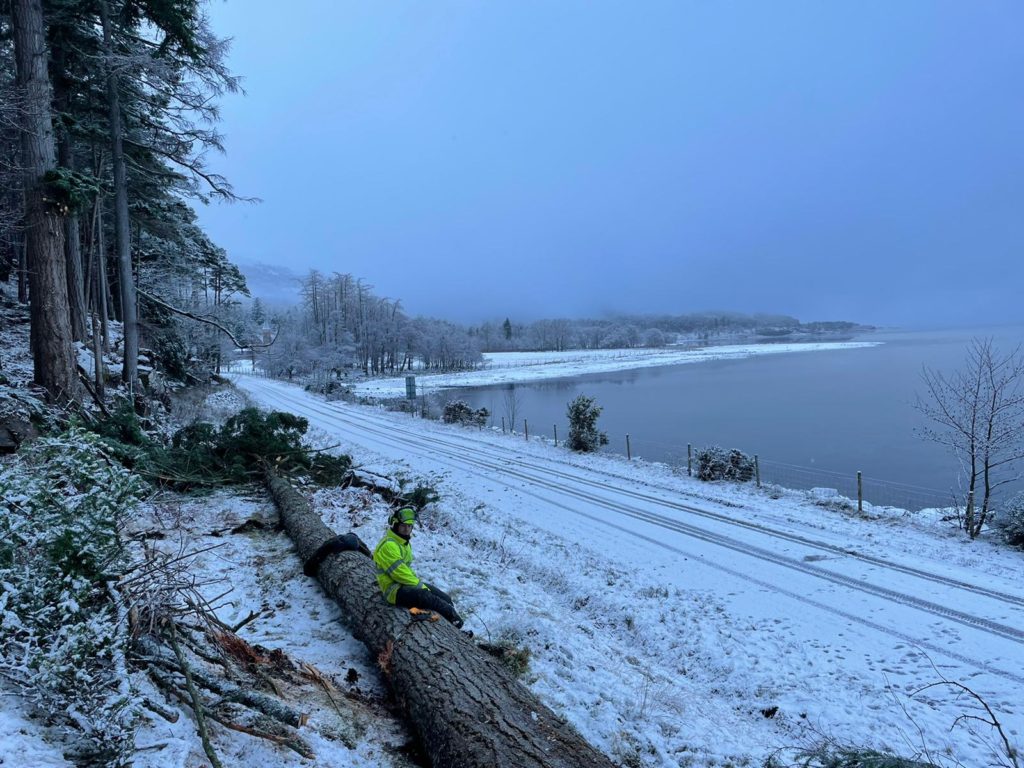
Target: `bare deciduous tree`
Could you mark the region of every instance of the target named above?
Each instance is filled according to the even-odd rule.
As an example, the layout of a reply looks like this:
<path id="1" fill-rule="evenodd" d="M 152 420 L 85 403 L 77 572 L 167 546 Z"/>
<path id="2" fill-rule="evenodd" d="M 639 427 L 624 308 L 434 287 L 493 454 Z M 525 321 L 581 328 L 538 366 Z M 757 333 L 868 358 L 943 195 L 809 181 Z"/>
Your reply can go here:
<path id="1" fill-rule="evenodd" d="M 504 415 L 507 417 L 510 431 L 515 432 L 516 419 L 521 407 L 520 399 L 514 384 L 510 384 L 504 393 L 502 403 Z"/>
<path id="2" fill-rule="evenodd" d="M 927 399 L 918 398 L 917 407 L 933 424 L 923 430 L 923 436 L 949 448 L 960 461 L 966 482 L 962 526 L 972 539 L 980 533 L 992 510 L 993 496 L 997 488 L 1015 479 L 1013 472 L 1014 464 L 1024 457 L 1024 359 L 1019 346 L 1005 355 L 996 349 L 991 338 L 974 338 L 969 346 L 964 367 L 950 375 L 927 368 L 921 373 L 927 390 Z"/>

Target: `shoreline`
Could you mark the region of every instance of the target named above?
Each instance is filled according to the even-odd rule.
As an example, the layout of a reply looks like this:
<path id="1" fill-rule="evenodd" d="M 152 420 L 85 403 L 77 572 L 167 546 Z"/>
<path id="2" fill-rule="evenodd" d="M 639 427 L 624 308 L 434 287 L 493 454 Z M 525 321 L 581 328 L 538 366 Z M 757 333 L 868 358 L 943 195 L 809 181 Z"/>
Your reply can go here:
<path id="1" fill-rule="evenodd" d="M 723 360 L 742 359 L 759 355 L 804 352 L 832 351 L 873 347 L 885 343 L 880 341 L 857 341 L 853 342 L 814 342 L 728 345 L 688 349 L 657 348 L 651 349 L 573 350 L 559 352 L 500 352 L 484 353 L 485 367 L 479 370 L 444 374 L 416 373 L 417 385 L 423 391 L 524 383 L 599 373 L 609 373 L 642 368 L 659 367 Z M 394 377 L 362 380 L 351 386 L 357 396 L 383 398 L 404 397 L 406 392 L 405 375 Z"/>

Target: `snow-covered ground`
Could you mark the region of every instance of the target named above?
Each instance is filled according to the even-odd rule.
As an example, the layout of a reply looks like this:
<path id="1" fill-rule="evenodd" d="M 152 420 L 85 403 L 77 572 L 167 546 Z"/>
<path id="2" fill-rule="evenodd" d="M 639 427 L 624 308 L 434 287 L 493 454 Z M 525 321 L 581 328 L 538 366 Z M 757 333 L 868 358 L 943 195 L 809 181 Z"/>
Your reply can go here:
<path id="1" fill-rule="evenodd" d="M 162 494 L 143 506 L 131 533 L 163 536 L 152 544 L 170 553 L 198 553 L 187 558 L 190 571 L 214 605 L 218 619 L 233 627 L 254 613 L 258 614 L 238 634 L 254 647 L 284 653 L 286 672 L 276 675 L 275 689 L 285 703 L 309 717 L 298 733 L 311 746 L 319 765 L 343 768 L 404 768 L 410 763 L 399 751 L 411 738 L 403 723 L 393 715 L 386 688 L 365 646 L 352 637 L 336 604 L 320 591 L 314 580 L 303 575 L 302 566 L 286 536 L 276 530 L 277 511 L 266 495 L 227 490 L 196 498 Z M 136 736 L 135 768 L 187 768 L 207 764 L 187 707 L 175 723 L 151 714 Z M 312 764 L 295 753 L 264 740 L 215 726 L 214 747 L 224 764 L 260 768 Z M 136 687 L 155 701 L 164 699 L 142 673 L 136 675 Z M 374 503 L 357 493 L 344 495 L 344 504 L 373 508 Z M 383 503 L 377 502 L 380 516 L 387 515 Z M 331 686 L 329 693 L 317 681 L 323 679 Z M 245 531 L 229 533 L 240 525 Z"/>
<path id="2" fill-rule="evenodd" d="M 484 386 L 505 383 L 515 383 L 573 376 L 589 373 L 602 373 L 640 368 L 694 363 L 724 359 L 738 359 L 756 355 L 848 349 L 877 345 L 881 342 L 832 342 L 729 345 L 690 349 L 662 348 L 654 349 L 570 350 L 562 352 L 493 352 L 484 354 L 484 366 L 481 370 L 449 374 L 417 374 L 417 385 L 429 389 Z M 360 381 L 353 386 L 357 395 L 376 397 L 402 397 L 406 393 L 404 376 Z"/>
<path id="3" fill-rule="evenodd" d="M 623 766 L 761 766 L 768 755 L 827 743 L 887 749 L 947 766 L 1010 766 L 995 729 L 972 717 L 988 718 L 978 702 L 944 680 L 969 686 L 991 707 L 1013 745 L 1021 745 L 1024 725 L 1019 692 L 1024 681 L 1024 589 L 1019 582 L 1023 555 L 987 537 L 970 543 L 938 515 L 868 507 L 861 516 L 830 493 L 700 483 L 662 466 L 608 455 L 582 456 L 540 440 L 443 425 L 373 408 L 326 402 L 293 386 L 252 376 L 238 376 L 237 387 L 261 405 L 307 416 L 313 440 L 350 453 L 363 471 L 436 486 L 442 500 L 426 509 L 414 538 L 418 571 L 453 594 L 477 637 L 527 648 L 531 658 L 523 682 Z M 298 672 L 281 684 L 286 701 L 310 716 L 300 732 L 317 754 L 316 764 L 348 768 L 415 766 L 408 749 L 409 732 L 392 711 L 374 659 L 348 632 L 338 609 L 307 576 L 284 535 L 259 524 L 231 533 L 241 522 L 273 520 L 273 505 L 259 494 L 223 491 L 201 498 L 160 495 L 143 507 L 134 532 L 163 534 L 151 541 L 171 552 L 191 551 L 190 571 L 228 625 L 259 614 L 238 633 L 250 643 L 282 652 L 297 669 L 314 668 L 334 694 Z M 0 687 L 0 764 L 3 768 L 72 765 L 61 756 L 61 735 L 23 708 L 17 692 Z M 187 706 L 175 724 L 151 713 L 138 734 L 136 766 L 182 768 L 206 764 Z M 313 502 L 329 525 L 375 543 L 384 530 L 387 508 L 364 490 L 319 490 Z M 214 726 L 213 745 L 227 762 L 256 768 L 311 764 L 282 746 Z M 223 417 L 243 404 L 239 397 L 224 389 L 206 402 L 207 413 Z M 173 710 L 172 705 L 138 675 L 141 692 Z M 518 366 L 535 379 L 539 366 Z"/>
<path id="4" fill-rule="evenodd" d="M 532 653 L 526 683 L 600 748 L 631 766 L 758 765 L 773 751 L 830 741 L 918 755 L 944 765 L 1008 765 L 996 731 L 962 715 L 986 717 L 978 702 L 945 680 L 970 687 L 993 709 L 1011 741 L 1019 745 L 1024 727 L 1019 691 L 1024 683 L 1024 589 L 1019 582 L 1022 554 L 985 539 L 972 542 L 933 516 L 869 507 L 861 517 L 822 494 L 701 483 L 660 466 L 612 456 L 577 456 L 540 439 L 528 441 L 485 430 L 452 427 L 365 407 L 328 402 L 283 383 L 241 375 L 236 384 L 262 405 L 306 415 L 324 443 L 338 444 L 365 469 L 395 478 L 424 479 L 435 485 L 443 500 L 427 510 L 414 540 L 419 571 L 454 594 L 469 626 L 485 639 L 512 638 Z M 340 531 L 352 529 L 372 544 L 384 529 L 382 513 L 352 515 L 350 499 L 325 495 L 318 500 L 326 520 Z"/>

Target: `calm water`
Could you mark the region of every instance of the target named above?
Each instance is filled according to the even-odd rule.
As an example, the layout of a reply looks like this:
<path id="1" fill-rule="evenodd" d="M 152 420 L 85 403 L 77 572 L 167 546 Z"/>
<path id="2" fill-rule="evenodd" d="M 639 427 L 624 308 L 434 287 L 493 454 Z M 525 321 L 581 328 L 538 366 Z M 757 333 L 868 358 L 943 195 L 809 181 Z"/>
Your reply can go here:
<path id="1" fill-rule="evenodd" d="M 625 437 L 628 432 L 633 455 L 652 460 L 685 464 L 687 442 L 696 447 L 715 444 L 759 455 L 766 467 L 776 463 L 853 475 L 860 469 L 868 479 L 895 481 L 945 492 L 957 484 L 957 462 L 945 449 L 914 434 L 925 422 L 913 406 L 918 393 L 925 394 L 921 378 L 922 365 L 949 372 L 961 366 L 971 336 L 993 336 L 998 347 L 1007 351 L 1024 340 L 1024 327 L 971 330 L 864 334 L 860 339 L 885 342 L 876 347 L 838 351 L 794 353 L 575 377 L 539 383 L 460 389 L 457 394 L 475 407 L 488 407 L 496 425 L 507 412 L 504 395 L 513 387 L 518 400 L 517 431 L 521 431 L 526 417 L 531 434 L 551 435 L 556 424 L 560 441 L 567 433 L 566 404 L 580 393 L 593 397 L 604 408 L 598 426 L 610 436 L 609 450 L 625 454 Z M 784 484 L 800 487 L 827 484 L 823 480 L 793 469 Z"/>

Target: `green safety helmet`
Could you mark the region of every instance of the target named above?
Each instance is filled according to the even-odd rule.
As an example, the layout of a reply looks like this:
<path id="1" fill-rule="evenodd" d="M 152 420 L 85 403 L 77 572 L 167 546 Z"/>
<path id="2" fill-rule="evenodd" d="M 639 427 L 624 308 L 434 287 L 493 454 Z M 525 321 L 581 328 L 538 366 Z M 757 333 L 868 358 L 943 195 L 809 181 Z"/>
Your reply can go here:
<path id="1" fill-rule="evenodd" d="M 405 506 L 392 513 L 390 520 L 391 525 L 405 524 L 414 525 L 416 522 L 416 510 L 410 506 Z"/>

